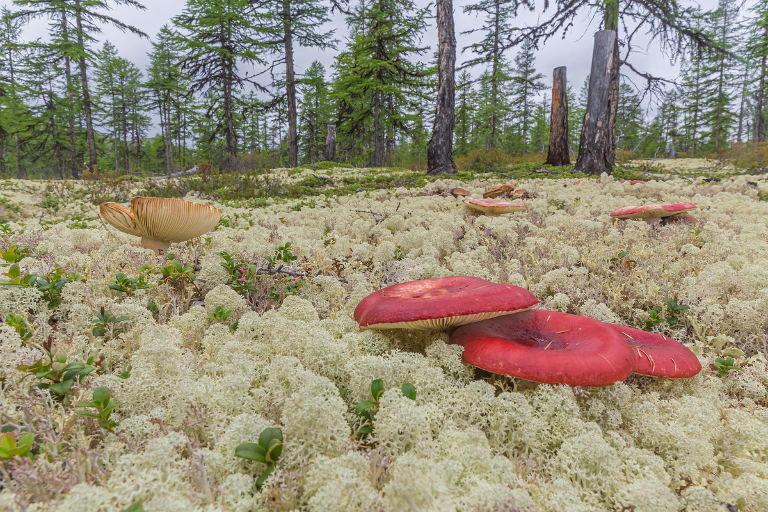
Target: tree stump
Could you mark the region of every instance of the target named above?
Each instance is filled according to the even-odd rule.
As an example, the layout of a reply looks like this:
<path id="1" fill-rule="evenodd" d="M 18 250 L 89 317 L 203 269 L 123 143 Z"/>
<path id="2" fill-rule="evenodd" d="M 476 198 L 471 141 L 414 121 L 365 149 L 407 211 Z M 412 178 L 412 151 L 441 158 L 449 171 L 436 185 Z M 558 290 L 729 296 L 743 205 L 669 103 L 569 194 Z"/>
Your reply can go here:
<path id="1" fill-rule="evenodd" d="M 335 161 L 336 145 L 336 126 L 330 123 L 327 127 L 327 133 L 326 144 L 323 159 L 325 161 Z"/>
<path id="2" fill-rule="evenodd" d="M 550 165 L 559 166 L 570 164 L 568 133 L 569 133 L 568 118 L 567 83 L 565 65 L 554 69 L 553 81 L 550 132 L 550 141 L 548 155 L 545 163 Z"/>
<path id="3" fill-rule="evenodd" d="M 619 62 L 614 50 L 617 35 L 615 30 L 601 30 L 596 33 L 592 61 L 587 106 L 580 141 L 578 158 L 575 166 L 574 171 L 592 175 L 599 175 L 604 172 L 611 173 L 615 158 L 614 137 L 611 120 L 611 84 L 612 76 L 619 72 Z"/>

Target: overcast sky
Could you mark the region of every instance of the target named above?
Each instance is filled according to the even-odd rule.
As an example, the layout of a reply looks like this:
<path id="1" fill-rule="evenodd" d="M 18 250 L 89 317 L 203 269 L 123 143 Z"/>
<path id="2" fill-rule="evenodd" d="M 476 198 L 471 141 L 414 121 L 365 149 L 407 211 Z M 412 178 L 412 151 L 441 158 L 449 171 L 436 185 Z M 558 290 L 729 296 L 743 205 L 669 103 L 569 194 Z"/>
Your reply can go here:
<path id="1" fill-rule="evenodd" d="M 589 72 L 594 31 L 600 28 L 598 22 L 581 17 L 564 38 L 557 37 L 549 41 L 536 55 L 536 68 L 545 75 L 546 86 L 551 87 L 552 70 L 559 66 L 567 66 L 568 82 L 577 92 Z M 122 6 L 114 8 L 110 14 L 121 21 L 139 28 L 153 38 L 163 25 L 171 23 L 171 18 L 181 13 L 185 5 L 185 0 L 144 0 L 147 9 L 142 11 Z M 151 48 L 150 41 L 105 26 L 100 41 L 108 40 L 114 44 L 121 56 L 134 62 L 144 71 L 147 67 L 149 59 L 147 55 Z M 459 65 L 473 56 L 469 51 L 461 53 L 459 49 L 481 39 L 481 34 L 462 35 L 461 32 L 479 27 L 483 19 L 463 13 L 463 7 L 478 0 L 454 0 L 455 19 L 458 52 L 457 61 Z M 679 62 L 672 64 L 660 51 L 657 44 L 653 44 L 643 53 L 637 53 L 630 59 L 637 69 L 650 72 L 654 75 L 675 79 L 679 72 Z M 294 47 L 296 73 L 302 73 L 316 59 L 324 64 L 329 79 L 332 71 L 331 66 L 338 51 L 331 50 L 323 52 L 312 49 L 301 49 Z M 339 49 L 344 48 L 347 32 L 343 16 L 335 14 L 326 30 L 336 28 L 335 37 L 340 40 Z M 27 26 L 24 36 L 30 39 L 47 37 L 47 20 L 38 20 Z M 535 24 L 538 17 L 545 17 L 546 13 L 521 10 L 515 22 L 516 26 Z M 423 36 L 423 43 L 434 47 L 437 39 L 434 20 L 430 20 L 429 25 Z M 715 9 L 717 0 L 703 0 L 700 4 L 704 9 Z M 0 4 L 14 10 L 11 0 L 0 0 Z M 627 69 L 628 76 L 639 86 L 644 85 Z M 511 48 L 506 56 L 511 62 L 517 50 Z M 416 0 L 416 5 L 426 5 L 428 0 Z M 476 75 L 481 71 L 479 66 L 471 71 Z M 691 1 L 682 0 L 687 5 L 696 5 Z M 544 3 L 538 1 L 537 8 Z"/>

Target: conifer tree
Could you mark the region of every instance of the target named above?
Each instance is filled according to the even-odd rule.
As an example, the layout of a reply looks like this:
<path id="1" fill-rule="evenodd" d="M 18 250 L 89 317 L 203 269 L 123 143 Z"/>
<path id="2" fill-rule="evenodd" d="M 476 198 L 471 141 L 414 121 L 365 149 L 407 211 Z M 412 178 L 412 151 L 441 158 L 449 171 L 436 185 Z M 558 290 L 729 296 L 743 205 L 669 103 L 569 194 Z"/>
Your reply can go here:
<path id="1" fill-rule="evenodd" d="M 511 76 L 512 89 L 511 94 L 512 105 L 514 105 L 514 113 L 521 131 L 521 148 L 523 152 L 529 152 L 529 135 L 533 122 L 534 108 L 538 108 L 534 99 L 539 92 L 546 89 L 546 85 L 542 82 L 543 74 L 537 72 L 535 65 L 534 47 L 532 41 L 525 40 L 514 60 L 514 70 Z M 533 144 L 534 151 L 539 151 L 539 144 Z"/>
<path id="2" fill-rule="evenodd" d="M 470 144 L 472 121 L 472 113 L 473 111 L 471 103 L 472 95 L 472 78 L 467 70 L 463 70 L 458 78 L 456 86 L 456 112 L 454 153 L 459 156 L 464 156 L 469 152 Z"/>
<path id="3" fill-rule="evenodd" d="M 414 119 L 413 101 L 406 97 L 406 91 L 420 88 L 425 85 L 424 81 L 433 71 L 412 61 L 411 57 L 422 55 L 427 49 L 420 46 L 421 35 L 426 27 L 427 8 L 417 8 L 412 0 L 375 0 L 368 5 L 362 4 L 356 8 L 350 19 L 353 26 L 353 32 L 347 49 L 340 54 L 336 63 L 336 78 L 331 96 L 336 100 L 339 113 L 337 130 L 352 140 L 352 150 L 357 153 L 360 149 L 358 142 L 367 139 L 367 124 L 372 123 L 370 129 L 373 142 L 373 165 L 379 167 L 384 166 L 386 161 L 386 134 L 394 130 L 408 131 L 407 123 Z"/>
<path id="4" fill-rule="evenodd" d="M 321 158 L 325 145 L 325 129 L 331 118 L 331 107 L 329 96 L 328 85 L 325 80 L 325 67 L 318 61 L 314 61 L 307 70 L 305 77 L 300 82 L 301 101 L 299 107 L 299 117 L 301 124 L 301 139 L 305 162 L 309 163 L 315 163 Z"/>
<path id="5" fill-rule="evenodd" d="M 511 2 L 507 0 L 481 0 L 477 3 L 468 5 L 463 8 L 464 12 L 479 15 L 484 15 L 484 21 L 482 27 L 462 32 L 462 34 L 483 33 L 484 37 L 480 42 L 464 47 L 462 51 L 469 50 L 477 56 L 463 64 L 462 68 L 485 64 L 489 67 L 487 77 L 490 87 L 490 106 L 486 111 L 490 115 L 488 147 L 495 147 L 498 136 L 497 130 L 500 119 L 505 113 L 505 106 L 502 106 L 501 94 L 509 80 L 508 65 L 504 58 L 505 46 L 503 40 L 512 36 L 515 30 L 511 20 L 516 16 L 517 2 Z"/>
<path id="6" fill-rule="evenodd" d="M 205 96 L 211 101 L 207 106 L 207 115 L 211 115 L 221 103 L 221 112 L 214 133 L 224 135 L 226 157 L 225 168 L 233 172 L 237 167 L 238 144 L 235 123 L 234 102 L 237 90 L 250 84 L 264 91 L 265 87 L 254 81 L 252 76 L 240 69 L 245 65 L 265 64 L 262 54 L 267 45 L 259 35 L 270 35 L 271 29 L 265 28 L 249 0 L 189 0 L 182 14 L 174 18 L 174 22 L 180 30 L 176 39 L 185 54 L 180 67 L 191 75 L 191 92 L 211 92 Z"/>

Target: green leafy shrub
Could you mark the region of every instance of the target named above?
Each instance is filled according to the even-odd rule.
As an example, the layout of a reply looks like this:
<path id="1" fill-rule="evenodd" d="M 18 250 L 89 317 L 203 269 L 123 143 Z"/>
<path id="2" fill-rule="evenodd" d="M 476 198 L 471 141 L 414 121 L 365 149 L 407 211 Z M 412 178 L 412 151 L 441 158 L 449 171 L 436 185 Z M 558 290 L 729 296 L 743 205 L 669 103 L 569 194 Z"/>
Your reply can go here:
<path id="1" fill-rule="evenodd" d="M 93 401 L 81 401 L 77 402 L 76 407 L 81 408 L 92 408 L 96 411 L 84 410 L 79 410 L 75 411 L 78 415 L 90 417 L 95 419 L 99 427 L 111 433 L 118 424 L 110 417 L 116 405 L 114 401 L 111 397 L 111 391 L 108 387 L 102 386 L 93 391 Z"/>
<path id="2" fill-rule="evenodd" d="M 114 280 L 106 283 L 109 288 L 126 294 L 130 297 L 135 290 L 140 289 L 145 289 L 151 287 L 152 285 L 146 281 L 144 276 L 142 275 L 137 278 L 130 277 L 120 271 L 116 275 Z"/>
<path id="3" fill-rule="evenodd" d="M 372 433 L 375 417 L 379 404 L 379 400 L 381 396 L 385 391 L 384 384 L 382 379 L 377 379 L 371 382 L 371 393 L 372 399 L 359 402 L 355 407 L 354 413 L 360 418 L 353 426 L 353 431 L 356 438 L 362 440 Z M 404 396 L 412 400 L 416 400 L 416 389 L 414 385 L 409 383 L 404 383 L 401 389 Z"/>
<path id="4" fill-rule="evenodd" d="M 18 366 L 18 370 L 34 376 L 38 381 L 33 384 L 40 389 L 48 389 L 59 399 L 63 398 L 71 388 L 76 379 L 83 379 L 96 369 L 93 366 L 94 358 L 90 357 L 86 363 L 75 361 L 68 363 L 66 356 L 57 356 L 54 354 L 45 359 L 41 359 L 30 365 L 24 365 Z"/>
<path id="5" fill-rule="evenodd" d="M 129 320 L 129 316 L 120 316 L 118 317 L 106 311 L 102 306 L 97 314 L 97 318 L 91 321 L 91 325 L 93 325 L 92 332 L 95 337 L 104 337 L 107 332 L 112 332 L 114 328 L 114 324 L 128 320 Z"/>
<path id="6" fill-rule="evenodd" d="M 24 457 L 30 454 L 30 451 L 33 446 L 35 438 L 34 434 L 30 433 L 27 433 L 21 436 L 17 441 L 15 437 L 12 433 L 6 433 L 1 435 L 0 436 L 0 460 L 8 460 L 17 457 Z"/>
<path id="7" fill-rule="evenodd" d="M 24 318 L 20 315 L 8 314 L 5 320 L 6 324 L 14 328 L 23 341 L 29 340 L 33 336 L 34 332 L 28 325 Z"/>

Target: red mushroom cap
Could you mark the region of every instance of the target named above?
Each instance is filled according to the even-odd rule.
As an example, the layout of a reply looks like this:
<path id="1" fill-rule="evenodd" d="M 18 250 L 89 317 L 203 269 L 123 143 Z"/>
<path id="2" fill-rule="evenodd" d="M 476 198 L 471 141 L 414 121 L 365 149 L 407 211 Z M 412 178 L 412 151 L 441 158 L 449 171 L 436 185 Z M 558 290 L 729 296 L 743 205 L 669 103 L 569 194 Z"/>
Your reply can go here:
<path id="1" fill-rule="evenodd" d="M 449 340 L 464 347 L 462 358 L 469 364 L 497 374 L 504 374 L 542 383 L 553 384 L 559 383 L 574 386 L 606 386 L 625 379 L 631 374 L 633 356 L 629 347 L 620 334 L 608 325 L 590 318 L 539 309 L 478 322 L 457 329 Z"/>
<path id="2" fill-rule="evenodd" d="M 412 328 L 419 329 L 436 329 L 465 324 L 529 309 L 538 303 L 538 299 L 526 289 L 507 284 L 497 284 L 475 277 L 447 277 L 409 282 L 390 286 L 370 294 L 359 303 L 354 312 L 354 317 L 361 327 L 372 329 Z"/>
<path id="3" fill-rule="evenodd" d="M 682 203 L 651 205 L 633 206 L 623 207 L 613 211 L 610 215 L 619 219 L 634 218 L 644 219 L 661 218 L 677 214 L 697 208 L 697 206 L 688 202 L 680 202 Z"/>
<path id="4" fill-rule="evenodd" d="M 616 324 L 607 324 L 621 334 L 629 344 L 634 355 L 633 372 L 644 375 L 673 378 L 686 378 L 694 376 L 699 373 L 702 368 L 698 359 L 692 351 L 677 341 L 662 335 Z"/>

